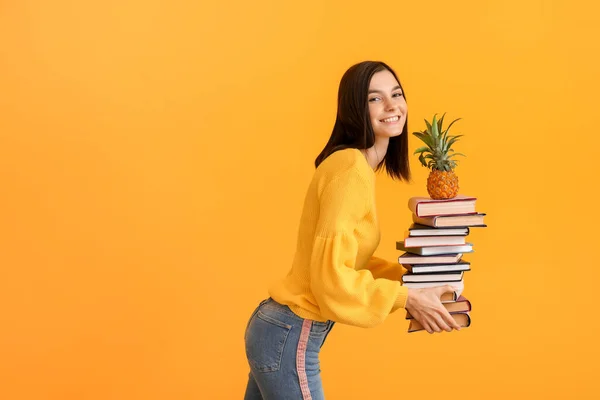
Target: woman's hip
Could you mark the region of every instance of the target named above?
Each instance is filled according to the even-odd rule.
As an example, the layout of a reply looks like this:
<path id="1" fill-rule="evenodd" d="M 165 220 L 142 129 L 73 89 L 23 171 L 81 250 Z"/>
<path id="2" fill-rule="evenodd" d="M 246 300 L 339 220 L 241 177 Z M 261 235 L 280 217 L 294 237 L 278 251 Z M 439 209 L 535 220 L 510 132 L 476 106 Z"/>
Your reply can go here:
<path id="1" fill-rule="evenodd" d="M 301 392 L 304 399 L 309 392 L 315 394 L 321 392 L 319 352 L 334 324 L 332 321 L 322 322 L 303 319 L 292 312 L 287 306 L 280 304 L 270 298 L 260 303 L 253 313 L 248 323 L 245 334 L 245 342 L 246 354 L 252 373 L 262 391 L 270 392 L 274 398 L 286 398 L 281 396 Z"/>
<path id="2" fill-rule="evenodd" d="M 333 321 L 320 322 L 302 318 L 293 313 L 288 306 L 280 304 L 270 297 L 260 303 L 251 316 L 246 328 L 245 335 L 246 346 L 252 345 L 255 351 L 263 353 L 273 352 L 276 358 L 282 358 L 288 342 L 293 343 L 291 347 L 306 344 L 306 351 L 319 351 L 334 324 Z M 276 369 L 276 364 L 271 367 Z"/>

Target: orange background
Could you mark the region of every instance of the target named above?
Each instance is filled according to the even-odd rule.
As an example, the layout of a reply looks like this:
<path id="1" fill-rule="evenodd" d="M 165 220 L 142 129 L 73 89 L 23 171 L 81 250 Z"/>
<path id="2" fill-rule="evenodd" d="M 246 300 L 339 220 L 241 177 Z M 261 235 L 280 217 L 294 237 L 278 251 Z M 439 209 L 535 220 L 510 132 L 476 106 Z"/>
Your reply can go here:
<path id="1" fill-rule="evenodd" d="M 591 399 L 600 397 L 597 361 L 599 357 L 597 228 L 598 124 L 600 5 L 587 1 L 356 2 L 208 1 L 199 2 L 119 1 L 86 2 L 58 1 L 0 1 L 0 267 L 0 399 L 242 399 L 248 373 L 242 338 L 247 319 L 272 282 L 285 274 L 291 262 L 304 192 L 313 172 L 312 162 L 332 132 L 339 78 L 352 63 L 367 59 L 382 59 L 396 69 L 408 96 L 410 132 L 424 128 L 423 118 L 448 111 L 447 120 L 463 117 L 452 129 L 466 135 L 455 147 L 467 155 L 458 168 L 462 193 L 479 197 L 478 210 L 488 213 L 489 229 L 473 231 L 472 271 L 467 274 L 465 294 L 473 302 L 473 324 L 468 330 L 437 335 L 409 334 L 401 311 L 373 330 L 336 325 L 321 356 L 325 392 L 330 399 L 465 398 Z M 412 155 L 414 181 L 407 186 L 379 174 L 377 198 L 383 236 L 377 255 L 396 260 L 395 240 L 401 240 L 409 223 L 408 197 L 425 194 L 426 171 Z M 411 150 L 420 146 L 411 134 Z"/>

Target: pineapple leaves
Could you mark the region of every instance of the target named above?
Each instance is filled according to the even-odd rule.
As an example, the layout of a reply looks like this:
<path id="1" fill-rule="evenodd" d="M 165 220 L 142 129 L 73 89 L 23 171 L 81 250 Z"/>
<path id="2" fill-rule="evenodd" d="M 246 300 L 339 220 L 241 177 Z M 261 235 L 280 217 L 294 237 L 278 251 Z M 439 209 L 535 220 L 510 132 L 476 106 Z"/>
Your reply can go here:
<path id="1" fill-rule="evenodd" d="M 450 127 L 457 121 L 461 119 L 462 118 L 458 118 L 450 123 L 449 125 L 443 133 L 443 142 L 445 142 L 447 138 Z"/>
<path id="2" fill-rule="evenodd" d="M 450 136 L 450 138 L 444 145 L 444 149 L 442 150 L 446 151 L 450 150 L 451 146 L 461 137 L 465 135 L 458 135 L 456 136 Z"/>
<path id="3" fill-rule="evenodd" d="M 443 127 L 443 120 L 446 114 L 447 113 L 444 113 L 438 122 L 438 131 L 442 134 L 444 133 L 442 129 Z"/>
<path id="4" fill-rule="evenodd" d="M 434 115 L 432 124 L 431 125 L 431 135 L 434 139 L 436 144 L 439 143 L 439 133 L 438 126 L 436 118 L 436 115 Z"/>
<path id="5" fill-rule="evenodd" d="M 415 150 L 415 152 L 413 154 L 421 153 L 427 151 L 431 151 L 431 150 L 428 146 L 425 146 L 421 147 Z"/>
<path id="6" fill-rule="evenodd" d="M 456 156 L 465 156 L 464 154 L 455 152 L 451 147 L 464 135 L 450 135 L 449 131 L 453 124 L 462 118 L 458 118 L 453 121 L 444 129 L 443 125 L 446 113 L 444 113 L 438 120 L 438 114 L 434 114 L 431 122 L 425 118 L 426 130 L 415 132 L 412 133 L 421 140 L 427 146 L 422 146 L 416 149 L 413 154 L 418 154 L 419 161 L 422 165 L 431 169 L 443 171 L 452 171 L 457 165 L 457 161 L 452 159 Z"/>
<path id="7" fill-rule="evenodd" d="M 430 123 L 425 119 L 424 121 L 425 121 L 427 128 L 427 132 L 430 132 L 432 129 L 432 127 Z"/>
<path id="8" fill-rule="evenodd" d="M 433 149 L 435 145 L 430 136 L 425 133 L 421 132 L 413 132 L 413 136 L 414 135 L 420 139 L 433 151 Z"/>
<path id="9" fill-rule="evenodd" d="M 456 119 L 450 123 L 448 127 L 447 127 L 445 132 L 448 132 L 451 126 L 456 122 L 462 119 L 460 118 L 458 118 Z"/>

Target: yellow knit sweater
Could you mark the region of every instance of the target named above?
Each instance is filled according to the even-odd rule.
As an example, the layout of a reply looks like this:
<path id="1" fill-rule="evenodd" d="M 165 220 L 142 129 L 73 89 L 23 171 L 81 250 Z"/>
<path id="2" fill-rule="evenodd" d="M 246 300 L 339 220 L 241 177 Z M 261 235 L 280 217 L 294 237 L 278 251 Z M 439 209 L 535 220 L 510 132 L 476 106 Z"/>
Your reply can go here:
<path id="1" fill-rule="evenodd" d="M 404 271 L 400 263 L 391 263 L 373 256 L 380 241 L 380 234 L 375 205 L 375 173 L 361 152 L 356 149 L 343 149 L 335 152 L 325 159 L 316 170 L 307 192 L 301 217 L 295 256 L 288 275 L 269 289 L 270 296 L 279 303 L 288 305 L 293 312 L 303 318 L 319 321 L 329 320 L 362 327 L 372 327 L 382 322 L 393 311 L 405 307 L 408 291 L 399 281 Z"/>

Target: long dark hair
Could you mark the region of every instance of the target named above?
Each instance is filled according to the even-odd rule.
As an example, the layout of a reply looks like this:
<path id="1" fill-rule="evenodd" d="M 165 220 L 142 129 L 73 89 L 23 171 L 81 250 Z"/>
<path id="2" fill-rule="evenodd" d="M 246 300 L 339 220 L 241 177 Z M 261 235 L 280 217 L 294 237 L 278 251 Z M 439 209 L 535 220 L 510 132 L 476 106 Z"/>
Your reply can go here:
<path id="1" fill-rule="evenodd" d="M 369 116 L 368 97 L 368 91 L 371 80 L 374 74 L 381 71 L 388 70 L 396 79 L 406 99 L 406 94 L 395 72 L 385 63 L 378 61 L 365 61 L 354 65 L 347 70 L 343 76 L 339 85 L 337 115 L 333 130 L 328 142 L 315 161 L 315 168 L 330 155 L 336 151 L 348 148 L 366 149 L 374 145 L 375 137 Z M 385 156 L 375 170 L 379 171 L 385 163 L 386 172 L 393 179 L 409 181 L 411 176 L 408 155 L 408 115 L 401 135 L 390 138 L 388 148 Z"/>

